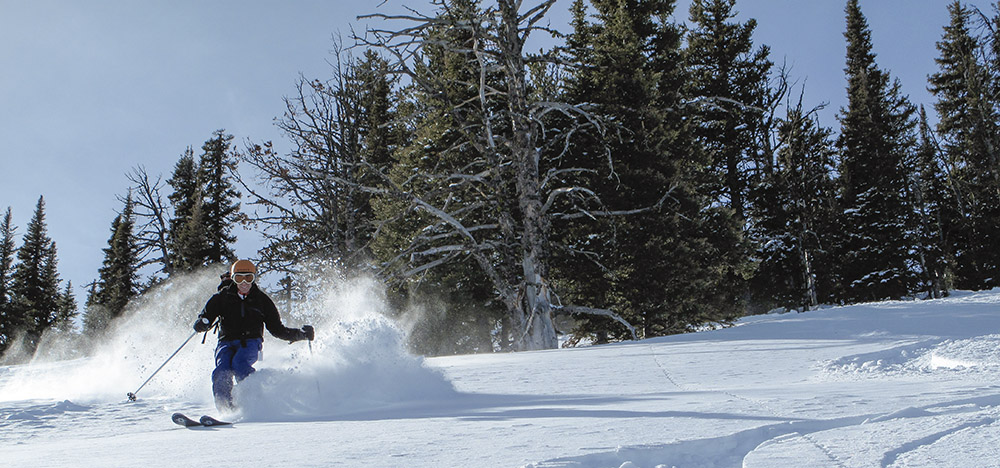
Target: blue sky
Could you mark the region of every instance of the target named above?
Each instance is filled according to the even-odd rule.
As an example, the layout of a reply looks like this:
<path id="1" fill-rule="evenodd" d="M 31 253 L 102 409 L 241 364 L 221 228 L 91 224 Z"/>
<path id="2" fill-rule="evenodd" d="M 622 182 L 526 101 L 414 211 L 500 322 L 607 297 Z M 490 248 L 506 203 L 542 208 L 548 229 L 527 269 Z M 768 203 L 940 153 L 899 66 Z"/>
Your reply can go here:
<path id="1" fill-rule="evenodd" d="M 121 208 L 115 196 L 124 194 L 130 182 L 124 176 L 135 166 L 143 165 L 150 174 L 168 179 L 175 163 L 189 145 L 197 151 L 216 129 L 225 128 L 239 142 L 272 140 L 280 152 L 290 146 L 272 124 L 284 111 L 282 97 L 292 93 L 297 77 L 327 78 L 333 35 L 364 29 L 357 15 L 395 9 L 401 4 L 429 13 L 429 2 L 422 0 L 391 0 L 377 9 L 378 1 L 298 0 L 183 0 L 161 1 L 107 0 L 0 0 L 0 213 L 11 207 L 19 245 L 40 194 L 45 197 L 49 234 L 57 244 L 61 278 L 73 281 L 81 307 L 85 297 L 82 286 L 96 278 L 116 210 Z M 820 115 L 822 124 L 836 128 L 836 112 L 845 104 L 844 55 L 844 0 L 738 0 L 739 19 L 757 18 L 756 43 L 770 45 L 774 62 L 788 62 L 794 79 L 806 84 L 806 105 L 831 104 Z M 901 80 L 904 92 L 931 111 L 932 99 L 926 90 L 926 75 L 935 72 L 936 43 L 948 18 L 945 0 L 861 0 L 861 5 L 872 29 L 878 64 Z M 557 29 L 565 30 L 571 0 L 559 0 L 550 16 Z M 247 232 L 236 245 L 239 256 L 256 256 L 257 240 Z M 675 17 L 686 20 L 688 0 L 680 0 Z M 971 3 L 989 11 L 988 1 Z"/>

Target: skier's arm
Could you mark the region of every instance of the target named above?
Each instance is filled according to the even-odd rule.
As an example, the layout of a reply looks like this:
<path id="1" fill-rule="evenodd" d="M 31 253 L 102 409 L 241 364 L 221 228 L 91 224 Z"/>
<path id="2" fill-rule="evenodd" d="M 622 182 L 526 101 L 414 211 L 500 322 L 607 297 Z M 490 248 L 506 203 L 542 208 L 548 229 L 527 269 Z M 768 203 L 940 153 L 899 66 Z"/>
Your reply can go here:
<path id="1" fill-rule="evenodd" d="M 280 315 L 275 305 L 270 299 L 265 296 L 263 307 L 264 319 L 265 326 L 270 333 L 277 338 L 291 342 L 299 341 L 305 339 L 311 339 L 310 334 L 304 329 L 297 329 L 285 327 L 281 321 Z"/>
<path id="2" fill-rule="evenodd" d="M 218 317 L 219 314 L 216 302 L 217 300 L 217 296 L 213 296 L 206 304 L 198 318 L 194 324 L 194 328 L 196 332 L 203 332 L 208 330 Z"/>

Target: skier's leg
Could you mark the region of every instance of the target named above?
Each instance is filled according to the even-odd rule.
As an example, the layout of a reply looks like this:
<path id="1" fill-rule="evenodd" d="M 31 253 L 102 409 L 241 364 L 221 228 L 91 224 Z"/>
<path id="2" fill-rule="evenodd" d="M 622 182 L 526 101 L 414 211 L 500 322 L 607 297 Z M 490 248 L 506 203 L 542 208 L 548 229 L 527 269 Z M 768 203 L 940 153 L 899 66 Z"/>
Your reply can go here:
<path id="1" fill-rule="evenodd" d="M 247 377 L 255 371 L 253 365 L 257 362 L 262 346 L 263 339 L 246 340 L 246 345 L 239 348 L 236 352 L 232 360 L 232 368 L 237 382 L 241 381 Z"/>
<path id="2" fill-rule="evenodd" d="M 220 341 L 217 346 L 215 358 L 216 366 L 212 374 L 213 391 L 217 408 L 221 410 L 225 410 L 232 407 L 232 396 L 233 380 L 235 373 L 233 366 L 233 360 L 235 355 L 239 349 L 240 342 L 224 341 Z"/>

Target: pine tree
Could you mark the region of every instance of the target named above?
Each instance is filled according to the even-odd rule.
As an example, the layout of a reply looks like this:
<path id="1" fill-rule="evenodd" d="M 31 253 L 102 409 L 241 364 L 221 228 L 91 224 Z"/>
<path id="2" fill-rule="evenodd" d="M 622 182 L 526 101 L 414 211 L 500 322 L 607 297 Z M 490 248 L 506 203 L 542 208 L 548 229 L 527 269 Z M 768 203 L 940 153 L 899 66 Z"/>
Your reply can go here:
<path id="1" fill-rule="evenodd" d="M 396 106 L 393 105 L 395 79 L 390 79 L 390 71 L 388 62 L 373 51 L 368 49 L 363 60 L 358 63 L 354 70 L 354 79 L 359 95 L 359 148 L 360 158 L 364 163 L 357 178 L 366 186 L 378 187 L 385 185 L 383 178 L 395 162 L 395 151 L 403 144 L 405 139 L 398 127 Z M 368 246 L 373 238 L 375 227 L 375 211 L 373 197 L 366 191 L 356 190 L 357 220 L 354 224 L 359 226 L 348 249 L 353 251 L 362 246 Z"/>
<path id="2" fill-rule="evenodd" d="M 477 0 L 450 0 L 442 3 L 437 19 L 441 24 L 425 32 L 422 61 L 414 72 L 425 85 L 408 88 L 408 115 L 401 115 L 402 125 L 411 128 L 411 137 L 395 153 L 396 160 L 388 174 L 393 184 L 437 206 L 445 206 L 467 225 L 485 225 L 493 205 L 510 196 L 512 177 L 506 177 L 505 185 L 495 185 L 489 194 L 474 185 L 457 183 L 454 175 L 487 170 L 485 156 L 468 140 L 477 138 L 469 134 L 482 129 L 463 127 L 462 122 L 481 121 L 477 85 L 480 78 L 476 58 L 472 53 L 475 33 L 466 27 L 451 27 L 458 24 L 472 24 L 480 13 Z M 393 196 L 382 196 L 373 201 L 376 214 L 383 224 L 374 246 L 377 257 L 391 271 L 401 274 L 396 283 L 399 302 L 424 303 L 433 313 L 420 315 L 409 341 L 416 352 L 428 354 L 449 354 L 490 350 L 491 333 L 503 312 L 503 305 L 497 301 L 492 287 L 473 257 L 455 249 L 447 257 L 448 267 L 426 271 L 415 277 L 409 277 L 407 263 L 438 255 L 434 249 L 449 249 L 457 243 L 455 237 L 443 235 L 444 227 L 424 228 L 435 223 L 433 216 Z M 491 183 L 504 177 L 491 176 Z M 509 167 L 495 169 L 509 173 Z M 495 76 L 487 76 L 495 86 Z M 509 198 L 498 203 L 511 203 Z M 447 306 L 440 300 L 447 297 Z"/>
<path id="3" fill-rule="evenodd" d="M 1000 231 L 997 227 L 1000 222 L 1000 160 L 997 153 L 1000 148 L 1000 130 L 996 105 L 997 98 L 991 90 L 991 80 L 986 65 L 979 60 L 984 48 L 970 30 L 970 10 L 957 1 L 948 6 L 951 20 L 937 45 L 940 55 L 936 60 L 941 70 L 929 77 L 929 89 L 938 98 L 934 105 L 939 117 L 937 130 L 942 139 L 943 156 L 950 171 L 953 199 L 953 205 L 943 208 L 946 235 L 955 246 L 954 252 L 956 288 L 977 289 L 1000 285 L 1000 281 L 995 273 L 1000 266 Z"/>
<path id="4" fill-rule="evenodd" d="M 918 220 L 917 245 L 918 262 L 923 290 L 929 298 L 939 298 L 948 294 L 948 290 L 952 288 L 954 279 L 953 248 L 948 241 L 944 222 L 955 205 L 953 193 L 950 189 L 936 140 L 928 122 L 925 108 L 920 105 L 919 116 L 919 142 L 917 152 L 917 171 L 913 176 L 911 196 Z"/>
<path id="5" fill-rule="evenodd" d="M 128 196 L 122 214 L 117 215 L 112 223 L 111 236 L 104 251 L 105 258 L 99 272 L 99 277 L 93 297 L 88 300 L 88 304 L 97 315 L 86 322 L 88 334 L 94 335 L 104 332 L 111 322 L 122 315 L 131 299 L 138 295 L 139 290 L 138 279 L 138 260 L 133 229 L 134 225 L 131 196 Z"/>
<path id="6" fill-rule="evenodd" d="M 11 289 L 14 312 L 18 318 L 17 323 L 20 332 L 24 333 L 23 351 L 25 356 L 31 356 L 37 347 L 43 333 L 55 323 L 59 309 L 59 279 L 57 270 L 56 245 L 48 236 L 44 210 L 45 206 L 44 198 L 40 197 L 33 216 L 28 225 L 22 244 L 17 253 L 18 262 L 13 272 Z"/>
<path id="7" fill-rule="evenodd" d="M 757 22 L 753 19 L 737 23 L 736 0 L 695 0 L 690 4 L 689 12 L 691 27 L 687 34 L 683 57 L 690 77 L 684 84 L 686 96 L 696 107 L 693 117 L 696 140 L 710 158 L 706 170 L 702 171 L 699 192 L 707 195 L 717 205 L 731 210 L 714 209 L 706 212 L 709 232 L 718 233 L 709 242 L 730 268 L 723 289 L 733 295 L 726 300 L 736 307 L 744 307 L 749 299 L 748 278 L 752 272 L 751 254 L 754 240 L 747 231 L 755 221 L 747 218 L 750 210 L 748 195 L 770 163 L 770 149 L 764 145 L 770 132 L 766 118 L 773 97 L 768 82 L 772 65 L 768 46 L 754 46 L 753 35 Z"/>
<path id="8" fill-rule="evenodd" d="M 737 0 L 694 0 L 690 7 L 690 20 L 693 25 L 688 35 L 684 57 L 692 77 L 687 83 L 689 95 L 701 101 L 697 133 L 712 158 L 712 191 L 720 202 L 733 209 L 735 216 L 741 220 L 746 218 L 746 193 L 752 186 L 751 176 L 760 170 L 762 156 L 766 160 L 770 155 L 762 155 L 756 136 L 764 132 L 764 115 L 769 97 L 768 75 L 773 65 L 769 58 L 769 48 L 765 46 L 754 49 L 752 38 L 757 20 L 751 19 L 744 23 L 732 22 L 737 13 L 734 9 Z"/>
<path id="9" fill-rule="evenodd" d="M 12 222 L 12 214 L 9 206 L 0 226 L 0 356 L 4 352 L 20 322 L 12 304 L 12 286 L 14 259 L 16 248 L 14 237 L 16 229 Z"/>
<path id="10" fill-rule="evenodd" d="M 583 170 L 574 175 L 582 186 L 591 187 L 601 203 L 586 207 L 593 211 L 627 212 L 638 207 L 659 207 L 642 213 L 599 218 L 591 222 L 560 222 L 554 225 L 560 250 L 558 268 L 570 292 L 563 298 L 616 310 L 638 328 L 642 337 L 687 331 L 706 322 L 726 321 L 742 313 L 740 298 L 719 291 L 733 291 L 730 274 L 739 267 L 739 261 L 723 251 L 725 246 L 739 245 L 740 231 L 726 210 L 713 210 L 699 184 L 707 164 L 688 123 L 692 117 L 682 111 L 686 97 L 679 92 L 686 79 L 681 56 L 679 27 L 665 20 L 674 9 L 674 1 L 593 1 L 594 21 L 588 21 L 583 0 L 572 4 L 574 33 L 568 37 L 567 62 L 575 64 L 567 80 L 566 101 L 588 103 L 589 112 L 614 125 L 605 133 L 581 132 L 573 137 L 567 153 L 553 159 Z M 584 317 L 575 332 L 592 334 L 599 341 L 628 338 L 626 329 L 606 317 Z M 573 203 L 589 203 L 581 198 Z"/>
<path id="11" fill-rule="evenodd" d="M 196 192 L 193 206 L 189 216 L 183 220 L 175 234 L 174 245 L 174 266 L 182 271 L 188 271 L 206 265 L 206 253 L 210 249 L 205 214 L 204 204 L 200 189 Z"/>
<path id="12" fill-rule="evenodd" d="M 202 253 L 208 248 L 205 244 L 203 222 L 201 209 L 202 191 L 198 181 L 198 167 L 194 157 L 193 149 L 188 148 L 177 162 L 171 177 L 167 182 L 174 190 L 168 197 L 175 213 L 169 222 L 169 242 L 173 266 L 180 271 L 190 270 L 203 264 Z"/>
<path id="13" fill-rule="evenodd" d="M 73 290 L 72 281 L 67 281 L 66 286 L 59 298 L 59 303 L 56 318 L 55 326 L 60 332 L 68 334 L 75 332 L 75 318 L 79 315 L 77 302 Z"/>
<path id="14" fill-rule="evenodd" d="M 872 48 L 870 29 L 856 0 L 849 0 L 846 9 L 848 104 L 840 113 L 841 132 L 838 142 L 841 160 L 839 170 L 841 175 L 842 239 L 838 240 L 838 280 L 843 289 L 838 296 L 839 300 L 860 301 L 902 298 L 916 288 L 915 272 L 911 269 L 914 240 L 910 238 L 912 211 L 906 200 L 914 141 L 913 107 L 901 93 L 899 80 L 891 82 L 889 74 L 877 68 Z"/>
<path id="15" fill-rule="evenodd" d="M 217 130 L 213 135 L 202 147 L 203 151 L 198 164 L 198 185 L 202 191 L 202 213 L 208 249 L 202 254 L 205 265 L 234 260 L 236 256 L 231 246 L 236 240 L 236 236 L 232 234 L 233 227 L 242 219 L 239 212 L 241 193 L 234 188 L 231 173 L 236 170 L 237 159 L 231 150 L 232 135 L 227 135 L 224 130 Z"/>
<path id="16" fill-rule="evenodd" d="M 236 256 L 230 245 L 237 240 L 232 233 L 233 227 L 242 220 L 237 199 L 241 198 L 241 193 L 234 188 L 231 174 L 235 172 L 237 159 L 230 146 L 234 136 L 225 134 L 225 130 L 218 130 L 202 146 L 203 154 L 196 160 L 192 149 L 188 148 L 175 166 L 172 176 L 167 182 L 174 190 L 168 197 L 174 210 L 174 217 L 170 220 L 169 239 L 173 258 L 171 262 L 176 269 L 183 271 L 210 264 L 233 260 Z"/>
<path id="17" fill-rule="evenodd" d="M 988 84 L 990 91 L 990 101 L 994 107 L 1000 106 L 1000 73 L 1000 0 L 992 5 L 994 16 L 989 19 L 987 28 L 989 32 L 986 38 L 987 61 L 986 70 L 988 78 Z"/>
<path id="18" fill-rule="evenodd" d="M 98 286 L 98 281 L 95 280 L 88 285 L 87 296 L 84 307 L 83 330 L 84 334 L 92 338 L 103 332 L 108 330 L 111 320 L 108 308 L 99 303 Z"/>
<path id="19" fill-rule="evenodd" d="M 804 110 L 801 98 L 797 105 L 788 109 L 786 117 L 778 122 L 777 133 L 779 144 L 773 169 L 765 175 L 760 185 L 753 190 L 755 226 L 754 235 L 762 246 L 758 253 L 759 263 L 753 282 L 754 303 L 790 309 L 808 310 L 829 299 L 832 288 L 832 273 L 827 266 L 830 262 L 831 233 L 835 231 L 836 195 L 834 173 L 835 150 L 831 130 L 820 126 L 814 114 Z"/>

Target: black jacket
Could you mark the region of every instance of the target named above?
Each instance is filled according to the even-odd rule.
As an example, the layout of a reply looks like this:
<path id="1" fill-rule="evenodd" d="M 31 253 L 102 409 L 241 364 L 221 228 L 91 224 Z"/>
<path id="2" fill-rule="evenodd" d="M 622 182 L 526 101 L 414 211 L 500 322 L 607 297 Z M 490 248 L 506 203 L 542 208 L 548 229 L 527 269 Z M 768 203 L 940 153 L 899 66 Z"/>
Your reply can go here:
<path id="1" fill-rule="evenodd" d="M 292 342 L 305 339 L 305 334 L 302 330 L 289 328 L 283 325 L 278 311 L 272 300 L 254 284 L 245 299 L 240 298 L 236 285 L 232 282 L 220 286 L 219 292 L 212 296 L 206 304 L 199 318 L 207 318 L 210 324 L 220 317 L 220 327 L 219 340 L 223 341 L 262 338 L 264 326 L 274 337 Z"/>

